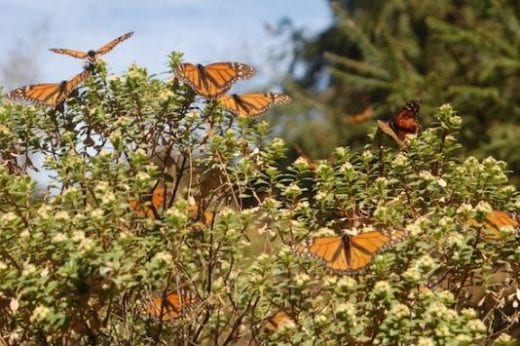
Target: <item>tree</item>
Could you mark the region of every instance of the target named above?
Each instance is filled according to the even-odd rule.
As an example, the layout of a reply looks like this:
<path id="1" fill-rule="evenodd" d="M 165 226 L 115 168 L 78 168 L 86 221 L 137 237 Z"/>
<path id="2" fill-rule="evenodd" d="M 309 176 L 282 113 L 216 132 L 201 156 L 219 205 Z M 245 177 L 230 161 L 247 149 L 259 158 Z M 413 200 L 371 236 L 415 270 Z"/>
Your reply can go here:
<path id="1" fill-rule="evenodd" d="M 376 117 L 388 117 L 410 99 L 423 98 L 422 121 L 425 125 L 430 123 L 436 105 L 450 102 L 464 118 L 462 140 L 469 152 L 482 156 L 493 154 L 509 163 L 516 173 L 520 172 L 520 158 L 517 146 L 518 122 L 520 118 L 519 88 L 520 82 L 520 9 L 517 1 L 413 1 L 392 0 L 388 1 L 330 1 L 334 18 L 332 26 L 310 40 L 299 35 L 295 47 L 296 53 L 292 71 L 297 80 L 289 85 L 293 94 L 301 93 L 301 100 L 307 104 L 309 118 L 304 122 L 299 119 L 289 120 L 295 123 L 302 122 L 302 126 L 291 126 L 289 137 L 314 156 L 321 157 L 333 147 L 339 145 L 362 146 L 368 129 Z M 356 118 L 352 116 L 364 111 L 365 116 Z M 356 119 L 367 122 L 357 124 Z"/>
<path id="2" fill-rule="evenodd" d="M 493 210 L 512 211 L 520 207 L 516 190 L 508 184 L 504 163 L 491 158 L 480 161 L 470 157 L 460 163 L 456 138 L 461 120 L 447 104 L 435 113 L 436 124 L 410 140 L 406 151 L 369 141 L 362 152 L 339 146 L 334 152 L 332 161 L 318 162 L 315 168 L 302 158 L 283 170 L 278 162 L 285 157 L 286 147 L 281 139 L 269 139 L 267 122 L 237 117 L 222 110 L 214 101 L 200 101 L 189 87 L 173 79 L 161 80 L 135 65 L 122 76 L 108 75 L 104 64 L 97 63 L 95 73 L 77 95 L 67 101 L 62 110 L 12 104 L 4 99 L 0 109 L 2 162 L 0 174 L 0 335 L 6 343 L 74 344 L 197 344 L 338 342 L 342 344 L 400 343 L 424 345 L 438 343 L 473 344 L 497 339 L 505 345 L 519 315 L 517 297 L 509 288 L 518 287 L 520 252 L 511 226 L 491 231 L 487 217 Z M 398 237 L 354 278 L 330 273 L 323 264 L 297 253 L 296 248 L 320 235 L 342 234 L 343 230 L 362 232 L 364 225 Z M 43 191 L 36 188 L 36 181 L 27 174 L 34 168 L 25 158 L 33 154 L 42 156 L 51 181 Z M 486 310 L 466 299 L 474 287 L 485 287 Z M 491 278 L 499 272 L 506 277 L 511 286 L 497 285 Z M 180 54 L 172 54 L 169 64 L 174 71 Z M 244 208 L 246 198 L 257 200 L 254 208 Z"/>

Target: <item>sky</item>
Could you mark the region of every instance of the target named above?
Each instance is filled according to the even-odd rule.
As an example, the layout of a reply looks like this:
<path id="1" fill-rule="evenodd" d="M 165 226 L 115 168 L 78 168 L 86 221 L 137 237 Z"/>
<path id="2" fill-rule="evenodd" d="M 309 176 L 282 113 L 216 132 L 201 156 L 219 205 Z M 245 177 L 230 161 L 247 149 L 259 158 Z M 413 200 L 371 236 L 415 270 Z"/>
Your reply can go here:
<path id="1" fill-rule="evenodd" d="M 132 62 L 147 67 L 150 73 L 167 72 L 167 55 L 173 50 L 183 52 L 185 61 L 204 64 L 219 61 L 238 61 L 251 64 L 257 68 L 259 81 L 268 81 L 283 73 L 284 64 L 266 60 L 274 46 L 280 48 L 284 41 L 281 37 L 276 38 L 266 30 L 266 25 L 274 26 L 285 17 L 291 18 L 295 28 L 304 28 L 306 35 L 311 36 L 330 25 L 331 15 L 327 0 L 103 0 L 1 0 L 0 25 L 0 49 L 3 53 L 0 57 L 0 85 L 7 89 L 30 83 L 57 82 L 66 79 L 79 72 L 82 65 L 81 61 L 50 52 L 47 48 L 65 48 L 83 50 L 95 49 L 114 38 L 128 31 L 135 31 L 135 35 L 104 56 L 112 73 L 122 73 Z"/>

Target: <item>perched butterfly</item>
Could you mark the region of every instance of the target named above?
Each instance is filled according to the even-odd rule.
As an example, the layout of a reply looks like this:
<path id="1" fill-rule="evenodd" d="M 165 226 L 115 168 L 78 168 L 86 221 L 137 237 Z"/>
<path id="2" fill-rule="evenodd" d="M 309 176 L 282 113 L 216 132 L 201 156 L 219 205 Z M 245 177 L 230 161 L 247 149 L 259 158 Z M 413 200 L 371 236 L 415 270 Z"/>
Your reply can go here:
<path id="1" fill-rule="evenodd" d="M 271 93 L 249 93 L 239 95 L 235 94 L 222 96 L 218 98 L 219 104 L 231 112 L 241 116 L 246 116 L 251 117 L 260 115 L 268 111 L 274 104 L 284 104 L 290 102 L 291 98 L 285 94 Z"/>
<path id="2" fill-rule="evenodd" d="M 391 236 L 380 231 L 370 231 L 353 236 L 346 235 L 340 236 L 332 236 L 317 238 L 310 241 L 300 244 L 294 248 L 295 252 L 320 259 L 327 268 L 339 274 L 347 274 L 356 272 L 366 268 L 373 260 L 376 254 L 389 245 L 405 237 L 405 231 L 396 231 Z"/>
<path id="3" fill-rule="evenodd" d="M 63 81 L 60 83 L 53 83 L 37 84 L 21 87 L 11 91 L 7 96 L 7 97 L 15 99 L 20 99 L 33 102 L 52 107 L 56 107 L 63 103 L 65 100 L 72 92 L 76 88 L 91 75 L 91 71 L 86 70 L 67 81 Z"/>
<path id="4" fill-rule="evenodd" d="M 168 321 L 182 317 L 198 300 L 194 295 L 188 294 L 184 294 L 180 295 L 176 293 L 170 293 L 164 296 L 154 298 L 145 308 L 145 314 L 150 317 L 157 318 L 162 321 Z"/>
<path id="5" fill-rule="evenodd" d="M 103 55 L 109 52 L 117 45 L 123 41 L 131 37 L 135 32 L 128 32 L 123 35 L 112 40 L 98 49 L 96 50 L 90 50 L 86 52 L 82 51 L 66 49 L 52 48 L 48 50 L 59 54 L 63 54 L 71 56 L 75 58 L 82 59 L 87 59 L 92 62 L 96 60 L 98 56 Z"/>
<path id="6" fill-rule="evenodd" d="M 516 232 L 517 236 L 520 235 L 520 224 L 516 218 L 512 214 L 502 211 L 495 210 L 488 214 L 487 213 L 486 219 L 483 225 L 484 231 L 485 231 L 482 235 L 483 239 L 490 240 L 497 240 L 502 239 L 503 235 L 501 231 L 502 228 L 509 227 L 513 228 Z M 478 223 L 473 219 L 469 221 L 469 224 L 474 225 Z"/>
<path id="7" fill-rule="evenodd" d="M 255 69 L 248 65 L 236 62 L 220 62 L 207 65 L 185 63 L 181 63 L 176 69 L 175 73 L 178 78 L 189 85 L 195 92 L 201 96 L 209 98 L 215 98 L 222 95 L 228 91 L 234 82 L 238 80 L 251 79 L 256 73 Z"/>
<path id="8" fill-rule="evenodd" d="M 404 142 L 407 135 L 412 134 L 417 134 L 421 128 L 417 118 L 420 106 L 420 99 L 408 101 L 404 107 L 399 111 L 393 115 L 391 119 L 387 122 L 378 120 L 378 127 L 384 132 L 393 138 L 398 144 L 403 145 Z"/>
<path id="9" fill-rule="evenodd" d="M 265 319 L 264 328 L 269 332 L 274 332 L 284 325 L 284 324 L 293 322 L 294 323 L 290 316 L 286 313 L 284 311 L 280 311 Z"/>
<path id="10" fill-rule="evenodd" d="M 145 217 L 155 219 L 156 217 L 157 210 L 162 207 L 165 199 L 165 188 L 161 186 L 157 186 L 154 190 L 151 196 L 150 201 L 150 207 L 143 206 L 143 204 L 131 198 L 128 203 L 129 203 L 130 207 L 134 210 L 139 217 Z"/>

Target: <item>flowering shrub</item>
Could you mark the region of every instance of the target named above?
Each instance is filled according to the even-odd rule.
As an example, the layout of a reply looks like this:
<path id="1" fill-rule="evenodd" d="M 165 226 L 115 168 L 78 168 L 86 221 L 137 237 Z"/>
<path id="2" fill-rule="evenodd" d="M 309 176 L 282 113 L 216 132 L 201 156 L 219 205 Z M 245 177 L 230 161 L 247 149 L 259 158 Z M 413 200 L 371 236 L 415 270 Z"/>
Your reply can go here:
<path id="1" fill-rule="evenodd" d="M 202 344 L 254 343 L 470 345 L 494 340 L 501 345 L 511 344 L 518 327 L 520 292 L 518 287 L 520 250 L 514 231 L 504 231 L 499 239 L 487 240 L 481 236 L 486 214 L 493 210 L 516 211 L 520 205 L 515 187 L 509 186 L 505 163 L 489 158 L 482 161 L 457 156 L 457 132 L 462 121 L 447 104 L 436 113 L 437 124 L 410 140 L 405 151 L 368 139 L 363 152 L 337 147 L 330 160 L 312 164 L 302 158 L 285 168 L 280 167 L 286 148 L 281 139 L 270 139 L 268 124 L 261 120 L 239 118 L 221 110 L 215 102 L 198 99 L 191 89 L 174 79 L 161 80 L 135 65 L 124 76 L 109 76 L 103 63 L 97 63 L 96 73 L 76 97 L 68 101 L 64 112 L 13 104 L 4 100 L 0 108 L 2 161 L 0 180 L 0 334 L 5 343 Z M 331 274 L 315 259 L 297 255 L 290 248 L 313 237 L 363 231 L 365 227 L 406 232 L 404 239 L 376 256 L 367 269 L 353 277 Z M 172 319 L 150 314 L 149 302 L 171 292 L 190 297 Z M 159 185 L 165 195 L 155 203 L 152 194 Z M 173 53 L 169 63 L 174 70 L 180 56 Z M 39 180 L 47 173 L 45 185 L 38 185 L 34 172 Z M 272 320 L 275 315 L 286 320 L 277 325 Z"/>

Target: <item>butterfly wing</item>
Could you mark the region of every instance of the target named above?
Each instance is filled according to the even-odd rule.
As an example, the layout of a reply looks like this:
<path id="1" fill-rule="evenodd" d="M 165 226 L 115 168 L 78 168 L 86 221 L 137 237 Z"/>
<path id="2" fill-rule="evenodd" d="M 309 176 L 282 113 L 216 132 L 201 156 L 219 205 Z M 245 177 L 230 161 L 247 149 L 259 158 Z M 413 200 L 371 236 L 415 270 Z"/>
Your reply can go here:
<path id="1" fill-rule="evenodd" d="M 57 83 L 46 83 L 44 84 L 37 84 L 21 87 L 13 90 L 7 94 L 7 97 L 13 99 L 19 99 L 36 103 L 48 106 L 56 106 L 56 100 L 60 93 L 63 84 Z"/>
<path id="2" fill-rule="evenodd" d="M 229 90 L 233 83 L 239 80 L 248 79 L 254 76 L 256 72 L 254 68 L 245 64 L 234 62 L 223 62 L 206 65 L 206 66 L 183 63 L 178 66 L 176 70 L 176 76 L 181 80 L 186 83 L 198 94 L 204 97 L 213 98 L 220 96 Z"/>
<path id="3" fill-rule="evenodd" d="M 398 143 L 401 147 L 405 146 L 404 142 L 400 139 L 389 124 L 388 122 L 380 120 L 377 120 L 377 124 L 378 128 L 382 130 L 384 133 L 388 135 Z"/>
<path id="4" fill-rule="evenodd" d="M 349 266 L 350 264 L 350 270 L 358 270 L 363 268 L 370 264 L 375 257 L 375 255 L 389 245 L 402 238 L 406 234 L 402 231 L 395 231 L 392 235 L 386 234 L 380 231 L 372 231 L 363 233 L 350 238 L 351 243 L 350 250 L 347 255 Z"/>
<path id="5" fill-rule="evenodd" d="M 88 57 L 88 53 L 86 52 L 75 50 L 67 49 L 53 48 L 49 49 L 49 50 L 55 53 L 67 55 L 80 59 L 84 59 Z"/>
<path id="6" fill-rule="evenodd" d="M 96 55 L 103 55 L 109 52 L 110 51 L 117 45 L 123 41 L 126 40 L 131 37 L 134 33 L 133 31 L 124 34 L 112 40 L 106 44 L 104 45 L 96 51 Z"/>
<path id="7" fill-rule="evenodd" d="M 235 95 L 237 94 L 223 96 L 218 99 L 219 103 L 225 108 L 231 112 L 241 116 L 258 116 L 268 111 L 274 104 L 282 104 L 290 102 L 291 98 L 285 94 L 271 93 L 248 93 L 250 94 Z"/>
<path id="8" fill-rule="evenodd" d="M 498 240 L 502 238 L 501 228 L 508 227 L 512 227 L 518 232 L 520 225 L 516 219 L 512 217 L 512 215 L 504 211 L 494 210 L 486 216 L 485 222 L 483 226 L 486 232 L 481 236 L 487 240 Z M 469 223 L 475 225 L 477 221 L 473 220 L 470 220 Z"/>
<path id="9" fill-rule="evenodd" d="M 395 113 L 389 123 L 390 126 L 400 140 L 404 142 L 406 135 L 411 134 L 417 134 L 420 129 L 420 125 L 417 116 L 419 111 L 420 105 L 420 100 L 409 100 L 406 104 L 399 112 Z"/>

